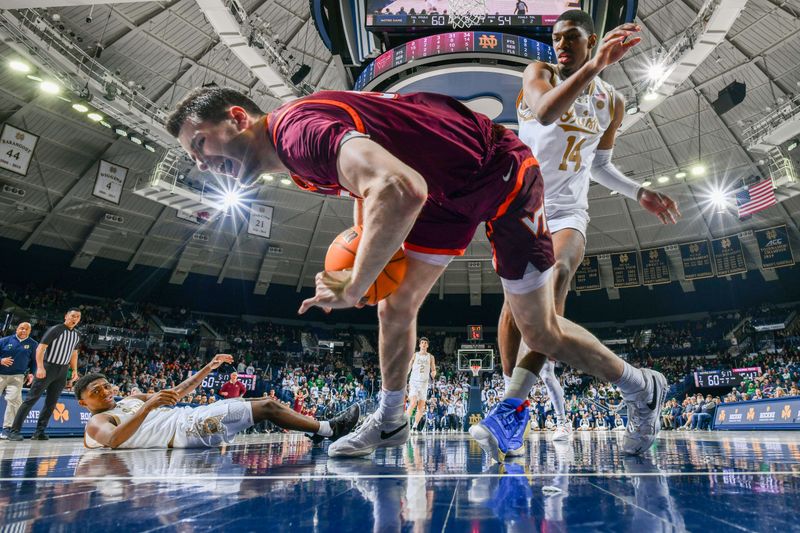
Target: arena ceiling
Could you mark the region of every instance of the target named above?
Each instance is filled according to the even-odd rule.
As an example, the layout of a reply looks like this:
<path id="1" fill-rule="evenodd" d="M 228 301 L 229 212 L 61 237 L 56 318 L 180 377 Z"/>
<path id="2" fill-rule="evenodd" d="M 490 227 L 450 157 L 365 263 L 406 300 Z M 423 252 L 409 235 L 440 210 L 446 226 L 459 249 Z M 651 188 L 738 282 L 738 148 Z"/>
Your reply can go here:
<path id="1" fill-rule="evenodd" d="M 276 267 L 271 282 L 300 286 L 311 285 L 332 237 L 352 223 L 350 201 L 307 194 L 275 181 L 260 188 L 257 197 L 276 207 L 271 239 L 248 236 L 245 221 L 226 216 L 203 227 L 176 217 L 176 211 L 131 193 L 148 179 L 159 157 L 74 113 L 66 103 L 40 93 L 33 83 L 0 67 L 0 120 L 41 136 L 26 178 L 0 169 L 1 184 L 26 190 L 24 197 L 0 190 L 0 236 L 20 241 L 23 250 L 35 244 L 74 251 L 77 266 L 85 267 L 95 255 L 125 262 L 175 269 L 188 246 L 200 248 L 187 263 L 191 272 L 226 278 L 256 280 L 266 263 Z M 719 214 L 708 208 L 705 196 L 712 184 L 767 172 L 756 154 L 747 152 L 742 142 L 744 128 L 782 100 L 800 92 L 800 0 L 750 0 L 723 43 L 668 99 L 619 137 L 614 158 L 618 167 L 639 181 L 649 180 L 679 201 L 684 218 L 675 226 L 663 226 L 634 203 L 594 185 L 590 191 L 589 253 L 639 249 L 724 235 L 774 224 L 787 224 L 797 245 L 800 197 L 790 198 L 743 223 L 733 214 Z M 91 7 L 50 7 L 49 13 L 58 13 L 67 30 L 81 37 L 86 48 L 102 43 L 101 63 L 137 85 L 144 94 L 166 109 L 195 86 L 213 82 L 247 90 L 268 110 L 280 103 L 220 40 L 194 0 L 94 5 L 91 24 L 85 21 Z M 330 55 L 313 27 L 307 0 L 247 0 L 242 3 L 247 13 L 258 13 L 288 46 L 288 51 L 312 69 L 307 81 L 316 89 L 347 89 Z M 658 47 L 668 47 L 696 16 L 701 0 L 641 0 L 638 18 L 644 29 L 644 42 L 624 62 L 605 71 L 603 78 L 622 89 L 630 88 Z M 477 275 L 482 292 L 499 291 L 499 282 L 491 270 L 489 245 L 480 232 L 464 259 L 453 263 L 436 291 L 468 293 Z M 118 207 L 91 195 L 100 158 L 131 169 Z M 720 90 L 735 80 L 747 83 L 747 96 L 743 103 L 721 116 L 710 105 Z M 676 180 L 674 174 L 698 161 L 698 123 L 701 131 L 700 156 L 709 169 L 708 177 Z M 86 249 L 99 230 L 109 235 L 99 249 Z M 0 44 L 3 65 L 18 54 L 5 44 Z M 104 222 L 106 212 L 124 217 L 122 224 Z M 192 236 L 201 230 L 209 239 L 199 244 Z M 670 183 L 659 185 L 654 177 L 670 175 Z"/>

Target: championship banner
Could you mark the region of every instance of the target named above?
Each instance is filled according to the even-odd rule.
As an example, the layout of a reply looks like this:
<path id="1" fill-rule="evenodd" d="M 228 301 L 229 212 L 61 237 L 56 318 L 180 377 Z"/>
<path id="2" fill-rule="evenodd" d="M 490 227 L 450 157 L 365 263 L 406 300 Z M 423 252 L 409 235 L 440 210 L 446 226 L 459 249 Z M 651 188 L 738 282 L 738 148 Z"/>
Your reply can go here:
<path id="1" fill-rule="evenodd" d="M 800 397 L 785 397 L 769 399 L 719 404 L 714 414 L 714 430 L 765 430 L 788 429 L 800 429 Z"/>
<path id="2" fill-rule="evenodd" d="M 229 381 L 229 377 L 232 372 L 218 373 L 220 372 L 210 372 L 203 381 L 202 386 L 204 388 L 210 388 L 218 392 L 220 388 L 225 382 Z M 238 374 L 238 381 L 242 382 L 248 390 L 253 391 L 256 387 L 257 376 L 250 374 Z"/>
<path id="3" fill-rule="evenodd" d="M 49 436 L 83 436 L 84 429 L 91 416 L 90 412 L 79 404 L 73 393 L 62 393 L 57 402 L 46 431 Z M 36 428 L 39 415 L 44 406 L 45 398 L 43 395 L 33 407 L 24 421 L 22 427 L 22 434 L 27 435 L 32 434 Z M 0 413 L 4 413 L 7 405 L 6 399 L 0 394 Z M 23 396 L 27 395 L 27 389 L 23 389 Z"/>
<path id="4" fill-rule="evenodd" d="M 575 281 L 575 287 L 576 291 L 581 291 L 596 290 L 601 288 L 599 264 L 599 260 L 598 256 L 586 256 L 577 269 L 574 277 Z"/>
<path id="5" fill-rule="evenodd" d="M 271 234 L 271 228 L 273 217 L 274 208 L 271 206 L 253 203 L 251 206 L 249 217 L 248 234 L 266 238 L 270 238 Z"/>
<path id="6" fill-rule="evenodd" d="M 737 234 L 719 239 L 712 240 L 712 246 L 716 271 L 718 276 L 722 276 L 745 272 L 747 269 L 741 243 Z"/>
<path id="7" fill-rule="evenodd" d="M 711 257 L 708 241 L 702 240 L 679 245 L 684 272 L 684 279 L 691 280 L 707 278 L 713 276 Z"/>
<path id="8" fill-rule="evenodd" d="M 641 250 L 642 271 L 643 285 L 650 285 L 670 283 L 670 268 L 667 254 L 665 248 L 654 248 L 654 249 Z"/>
<path id="9" fill-rule="evenodd" d="M 128 169 L 104 160 L 100 160 L 94 188 L 92 194 L 97 197 L 119 205 L 121 196 L 128 171 Z"/>
<path id="10" fill-rule="evenodd" d="M 613 286 L 616 288 L 633 287 L 640 285 L 638 266 L 638 255 L 636 251 L 627 252 L 610 255 L 611 259 L 613 276 Z"/>
<path id="11" fill-rule="evenodd" d="M 196 224 L 202 224 L 206 223 L 210 220 L 211 216 L 211 211 L 199 211 L 191 213 L 184 211 L 180 209 L 177 209 L 177 217 L 183 220 L 187 220 Z"/>
<path id="12" fill-rule="evenodd" d="M 794 261 L 792 251 L 786 226 L 782 225 L 755 232 L 760 254 L 763 269 L 768 269 L 794 265 Z"/>
<path id="13" fill-rule="evenodd" d="M 0 167 L 24 176 L 27 175 L 28 169 L 39 137 L 28 132 L 12 126 L 8 124 L 4 124 L 2 132 L 0 135 Z"/>

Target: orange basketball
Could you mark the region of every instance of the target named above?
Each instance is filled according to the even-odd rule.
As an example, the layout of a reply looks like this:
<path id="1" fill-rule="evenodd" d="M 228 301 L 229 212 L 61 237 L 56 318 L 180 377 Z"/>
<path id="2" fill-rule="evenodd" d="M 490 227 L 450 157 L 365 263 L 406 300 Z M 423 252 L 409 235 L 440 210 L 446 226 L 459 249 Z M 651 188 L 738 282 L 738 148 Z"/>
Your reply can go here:
<path id="1" fill-rule="evenodd" d="M 338 271 L 349 270 L 353 268 L 362 230 L 362 226 L 355 226 L 340 233 L 329 247 L 326 256 L 324 266 L 325 271 Z M 394 254 L 365 295 L 369 305 L 374 305 L 394 292 L 405 276 L 407 268 L 407 260 L 402 248 Z"/>

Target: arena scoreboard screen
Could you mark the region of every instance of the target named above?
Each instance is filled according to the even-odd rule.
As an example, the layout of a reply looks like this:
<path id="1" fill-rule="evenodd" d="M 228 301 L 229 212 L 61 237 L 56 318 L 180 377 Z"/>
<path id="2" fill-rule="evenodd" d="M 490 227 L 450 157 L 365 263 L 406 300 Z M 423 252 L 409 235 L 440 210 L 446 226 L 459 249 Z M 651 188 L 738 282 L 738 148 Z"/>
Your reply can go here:
<path id="1" fill-rule="evenodd" d="M 380 28 L 384 30 L 398 29 L 450 27 L 450 21 L 448 0 L 366 0 L 366 29 Z M 484 28 L 491 27 L 523 27 L 527 28 L 552 26 L 560 14 L 567 10 L 581 8 L 581 1 L 547 0 L 486 0 L 486 19 L 479 25 Z"/>
<path id="2" fill-rule="evenodd" d="M 479 341 L 483 340 L 482 325 L 468 325 L 468 339 L 471 341 Z"/>
<path id="3" fill-rule="evenodd" d="M 760 367 L 750 367 L 746 368 L 741 368 L 721 370 L 701 371 L 696 371 L 694 375 L 695 388 L 699 389 L 721 388 L 734 387 L 739 387 L 745 378 L 752 379 L 760 375 L 761 371 Z"/>

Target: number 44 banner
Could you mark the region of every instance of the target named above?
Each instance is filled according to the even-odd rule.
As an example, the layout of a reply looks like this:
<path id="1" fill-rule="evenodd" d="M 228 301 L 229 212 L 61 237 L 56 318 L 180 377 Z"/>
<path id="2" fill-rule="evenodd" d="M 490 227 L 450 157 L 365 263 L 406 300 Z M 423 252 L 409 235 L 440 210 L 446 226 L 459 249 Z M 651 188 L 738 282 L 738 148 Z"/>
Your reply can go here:
<path id="1" fill-rule="evenodd" d="M 26 175 L 39 137 L 23 130 L 14 127 L 8 124 L 4 124 L 2 132 L 0 135 L 0 167 L 24 176 Z"/>
<path id="2" fill-rule="evenodd" d="M 251 206 L 248 229 L 249 234 L 266 238 L 270 238 L 271 234 L 271 228 L 274 208 L 271 206 L 253 203 Z"/>

